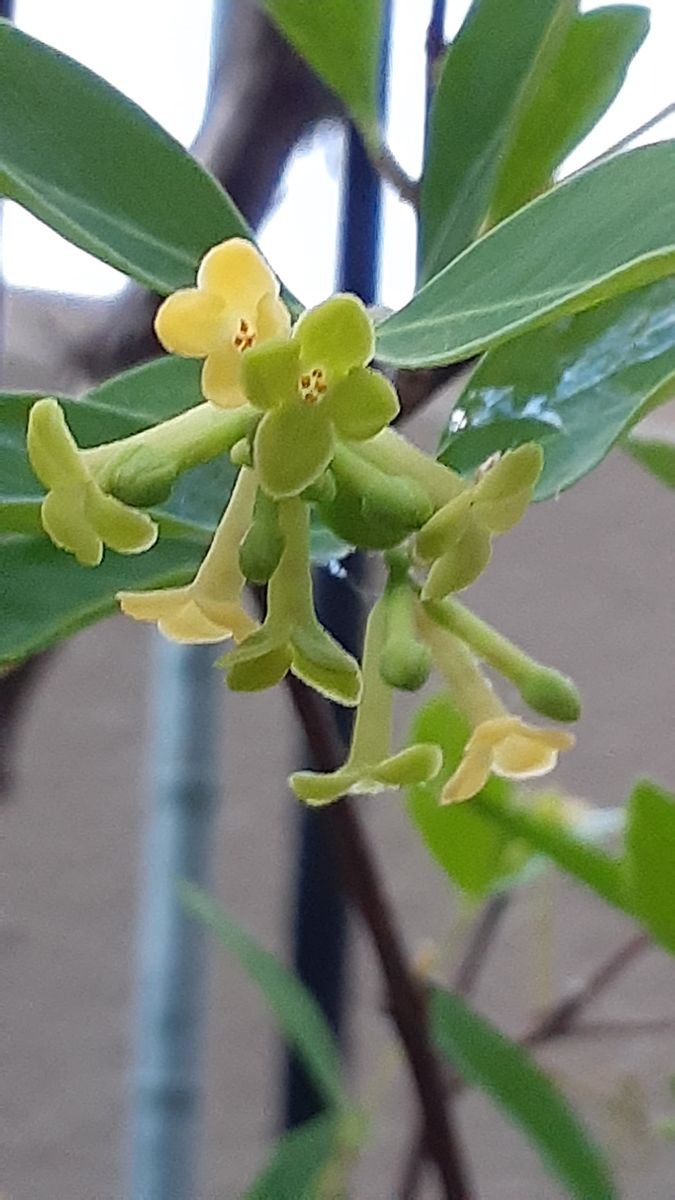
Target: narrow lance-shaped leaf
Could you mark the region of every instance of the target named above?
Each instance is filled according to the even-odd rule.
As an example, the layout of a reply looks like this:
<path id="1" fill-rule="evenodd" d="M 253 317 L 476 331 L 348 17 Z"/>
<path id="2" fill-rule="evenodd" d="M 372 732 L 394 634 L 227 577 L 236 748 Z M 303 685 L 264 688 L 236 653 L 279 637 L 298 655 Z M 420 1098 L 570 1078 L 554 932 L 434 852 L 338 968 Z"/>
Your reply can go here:
<path id="1" fill-rule="evenodd" d="M 464 1079 L 489 1095 L 506 1117 L 519 1127 L 531 1145 L 538 1151 L 546 1168 L 563 1185 L 569 1196 L 582 1200 L 615 1200 L 618 1195 L 605 1157 L 562 1094 L 524 1048 L 509 1039 L 456 995 L 435 988 L 431 998 L 431 1029 L 434 1043 Z"/>
<path id="2" fill-rule="evenodd" d="M 0 194 L 15 200 L 68 239 L 161 295 L 193 283 L 197 265 L 207 249 L 229 236 L 252 236 L 236 207 L 216 181 L 145 112 L 88 69 L 3 21 L 0 28 Z"/>
<path id="3" fill-rule="evenodd" d="M 542 445 L 546 457 L 535 495 L 538 500 L 560 493 L 597 466 L 625 432 L 648 411 L 675 395 L 675 279 L 671 277 L 530 333 L 487 354 L 471 376 L 450 417 L 450 428 L 443 434 L 438 458 L 461 473 L 471 473 L 492 454 L 534 439 Z M 640 459 L 639 443 L 633 453 Z"/>
<path id="4" fill-rule="evenodd" d="M 180 887 L 181 896 L 188 912 L 208 926 L 226 948 L 234 954 L 243 969 L 261 993 L 288 1042 L 296 1052 L 320 1092 L 328 1103 L 339 1108 L 349 1107 L 342 1087 L 339 1054 L 335 1038 L 314 998 L 292 973 L 276 957 L 259 945 L 201 890 L 185 882 Z"/>
<path id="5" fill-rule="evenodd" d="M 622 88 L 629 64 L 644 40 L 649 28 L 649 9 L 622 3 L 575 15 L 545 70 L 533 73 L 524 89 L 512 127 L 508 151 L 504 157 L 490 208 L 489 224 L 496 224 L 533 198 L 550 185 L 555 170 L 580 141 L 589 133 Z"/>
<path id="6" fill-rule="evenodd" d="M 377 102 L 382 0 L 320 0 L 263 0 L 266 11 L 287 39 L 343 102 L 357 124 L 368 139 L 375 136 L 377 127 Z"/>
<path id="7" fill-rule="evenodd" d="M 644 438 L 640 435 L 625 439 L 622 447 L 643 467 L 669 488 L 675 489 L 675 443 L 667 440 L 657 440 L 653 438 Z M 675 398 L 675 379 L 673 379 L 669 398 Z"/>
<path id="8" fill-rule="evenodd" d="M 513 215 L 469 248 L 422 289 L 408 305 L 379 324 L 376 354 L 385 362 L 398 367 L 431 367 L 465 359 L 567 313 L 578 312 L 672 273 L 675 262 L 675 141 L 668 141 L 622 154 L 576 175 Z"/>
<path id="9" fill-rule="evenodd" d="M 335 1194 L 334 1181 L 340 1186 L 343 1182 L 342 1157 L 346 1158 L 345 1166 L 363 1142 L 365 1131 L 364 1115 L 355 1110 L 347 1113 L 329 1112 L 311 1120 L 285 1134 L 274 1147 L 268 1164 L 245 1193 L 243 1200 L 316 1200 L 320 1196 L 326 1195 L 326 1200 Z"/>
<path id="10" fill-rule="evenodd" d="M 574 0 L 475 0 L 461 29 L 446 55 L 431 112 L 428 154 L 421 185 L 421 215 L 422 279 L 427 280 L 458 255 L 476 237 L 488 211 L 517 102 L 528 76 L 537 69 L 545 71 L 574 11 Z"/>
<path id="11" fill-rule="evenodd" d="M 625 869 L 633 908 L 636 914 L 650 929 L 658 940 L 675 954 L 675 905 L 673 901 L 673 880 L 675 876 L 675 796 L 646 779 L 636 786 L 629 801 L 626 835 L 626 852 Z"/>

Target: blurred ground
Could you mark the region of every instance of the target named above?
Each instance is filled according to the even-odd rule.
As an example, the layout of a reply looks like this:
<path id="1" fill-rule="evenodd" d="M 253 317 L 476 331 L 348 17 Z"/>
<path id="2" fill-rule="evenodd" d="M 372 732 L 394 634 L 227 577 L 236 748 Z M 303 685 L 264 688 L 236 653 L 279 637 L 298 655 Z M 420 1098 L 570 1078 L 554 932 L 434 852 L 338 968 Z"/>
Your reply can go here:
<path id="1" fill-rule="evenodd" d="M 134 943 L 143 807 L 148 686 L 153 636 L 137 624 L 114 618 L 73 638 L 54 657 L 29 706 L 19 738 L 16 787 L 2 811 L 0 966 L 3 981 L 0 1191 L 7 1200 L 123 1200 L 123 1152 L 127 1109 Z M 562 764 L 557 779 L 576 793 L 613 805 L 625 799 L 636 776 L 646 773 L 675 788 L 672 714 L 675 708 L 675 628 L 673 624 L 675 497 L 616 453 L 598 471 L 566 497 L 531 511 L 521 527 L 499 542 L 493 565 L 471 595 L 478 610 L 535 653 L 575 676 L 586 703 L 577 749 Z M 223 802 L 217 849 L 218 894 L 229 911 L 269 946 L 283 949 L 297 807 L 282 782 L 293 757 L 294 729 L 281 690 L 261 698 L 223 697 Z M 622 1200 L 671 1200 L 675 1192 L 675 1147 L 653 1132 L 659 1118 L 673 1113 L 667 1081 L 675 1066 L 672 1034 L 666 1031 L 633 1037 L 573 1038 L 549 1046 L 540 1056 L 557 1074 L 611 1152 L 623 1182 Z M 234 1200 L 261 1161 L 278 1113 L 279 1055 L 264 1009 L 236 967 L 216 956 L 211 986 L 204 1186 L 196 1200 Z M 555 879 L 518 897 L 477 994 L 485 1011 L 512 1033 L 526 1028 L 545 984 L 559 994 L 630 933 L 630 925 L 573 886 Z M 381 1089 L 373 1146 L 363 1161 L 354 1194 L 359 1200 L 388 1200 L 388 1185 L 415 1126 L 403 1069 L 389 1073 L 388 1034 L 378 982 L 359 935 L 352 951 L 354 1089 Z M 443 876 L 429 864 L 396 798 L 380 797 L 362 803 L 411 947 L 430 937 L 446 941 L 454 902 Z M 481 1099 L 471 1095 L 458 1106 L 481 1200 L 558 1200 L 559 1194 L 520 1137 Z M 596 1008 L 593 1018 L 675 1018 L 675 968 L 663 953 L 650 950 Z M 48 386 L 25 345 L 23 307 L 10 308 L 10 385 Z M 553 932 L 553 962 L 549 969 L 540 932 L 543 910 Z M 44 322 L 45 355 L 61 335 L 47 316 Z M 438 421 L 428 414 L 420 431 L 427 434 Z"/>

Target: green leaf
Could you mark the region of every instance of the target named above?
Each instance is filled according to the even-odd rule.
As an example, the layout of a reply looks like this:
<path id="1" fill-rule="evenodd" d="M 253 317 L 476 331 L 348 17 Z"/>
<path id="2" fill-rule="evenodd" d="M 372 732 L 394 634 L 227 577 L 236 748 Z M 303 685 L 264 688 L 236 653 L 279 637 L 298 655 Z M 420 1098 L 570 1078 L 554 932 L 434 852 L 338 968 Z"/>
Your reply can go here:
<path id="1" fill-rule="evenodd" d="M 339 1053 L 335 1038 L 314 998 L 290 970 L 273 955 L 259 945 L 225 914 L 223 910 L 198 888 L 184 881 L 180 886 L 181 897 L 189 913 L 206 924 L 225 947 L 234 954 L 243 969 L 263 996 L 290 1046 L 294 1049 L 318 1090 L 329 1104 L 341 1109 L 349 1106 L 342 1086 Z"/>
<path id="2" fill-rule="evenodd" d="M 521 842 L 488 816 L 482 815 L 473 803 L 444 806 L 439 805 L 440 791 L 459 763 L 469 732 L 466 719 L 445 695 L 441 694 L 428 701 L 414 716 L 408 744 L 433 743 L 443 751 L 443 766 L 433 781 L 410 788 L 407 798 L 408 815 L 434 858 L 454 883 L 470 896 L 481 898 L 504 883 L 509 876 L 527 860 L 528 853 Z M 492 778 L 481 793 L 507 799 L 512 789 L 505 781 Z"/>
<path id="3" fill-rule="evenodd" d="M 183 148 L 135 104 L 83 66 L 3 21 L 0 26 L 0 193 L 21 204 L 69 240 L 161 295 L 193 283 L 198 263 L 208 248 L 230 236 L 252 237 L 240 214 L 222 188 Z"/>
<path id="4" fill-rule="evenodd" d="M 535 850 L 551 859 L 557 866 L 593 890 L 610 904 L 633 915 L 623 875 L 622 863 L 575 833 L 554 814 L 538 812 L 526 807 L 526 803 L 491 794 L 485 790 L 470 802 L 481 815 L 493 821 L 506 834 L 523 840 Z"/>
<path id="5" fill-rule="evenodd" d="M 534 439 L 542 445 L 545 453 L 544 467 L 535 492 L 536 500 L 559 494 L 598 465 L 624 432 L 656 405 L 670 399 L 675 392 L 675 278 L 670 277 L 526 335 L 486 355 L 469 380 L 454 409 L 450 422 L 466 418 L 466 427 L 443 435 L 439 455 L 442 462 L 468 475 L 494 451 L 508 449 Z"/>
<path id="6" fill-rule="evenodd" d="M 57 549 L 44 534 L 31 537 L 15 536 L 0 540 L 1 603 L 3 618 L 0 628 L 0 663 L 17 662 L 116 610 L 115 595 L 120 590 L 149 589 L 183 584 L 192 578 L 203 553 L 201 546 L 193 542 L 163 538 L 148 552 L 134 557 L 106 554 L 100 566 L 93 568 L 80 566 L 73 557 Z"/>
<path id="7" fill-rule="evenodd" d="M 623 448 L 642 466 L 668 487 L 675 488 L 675 444 L 668 441 L 659 441 L 652 439 L 644 439 L 639 436 L 626 439 L 623 443 Z M 670 391 L 670 398 L 675 398 L 675 380 Z"/>
<path id="8" fill-rule="evenodd" d="M 317 1186 L 337 1148 L 340 1122 L 338 1115 L 332 1112 L 313 1119 L 285 1134 L 276 1144 L 266 1167 L 244 1194 L 243 1200 L 314 1200 Z"/>
<path id="9" fill-rule="evenodd" d="M 550 186 L 555 169 L 594 126 L 615 98 L 624 83 L 629 64 L 644 40 L 649 28 L 649 9 L 621 3 L 576 15 L 566 29 L 545 70 L 533 73 L 523 92 L 511 133 L 509 149 L 504 159 L 490 210 L 489 224 L 496 224 Z"/>
<path id="10" fill-rule="evenodd" d="M 377 358 L 396 367 L 431 367 L 465 359 L 567 313 L 578 312 L 672 273 L 675 266 L 675 140 L 644 147 L 615 157 L 574 176 L 519 211 L 474 244 L 433 279 L 403 309 L 384 320 L 378 328 Z"/>
<path id="11" fill-rule="evenodd" d="M 467 18 L 447 54 L 431 111 L 428 154 L 421 187 L 422 279 L 427 280 L 457 256 L 475 238 L 488 212 L 515 108 L 525 82 L 540 58 L 542 68 L 548 66 L 552 47 L 556 46 L 575 7 L 573 0 L 485 0 L 474 0 Z"/>
<path id="12" fill-rule="evenodd" d="M 382 0 L 326 0 L 263 0 L 264 8 L 286 38 L 343 102 L 357 124 L 369 139 L 377 129 L 377 102 Z"/>
<path id="13" fill-rule="evenodd" d="M 667 792 L 646 779 L 637 784 L 630 799 L 626 831 L 626 852 L 625 867 L 634 911 L 665 947 L 675 954 L 675 905 L 673 901 L 673 881 L 675 877 L 675 795 Z"/>
<path id="14" fill-rule="evenodd" d="M 456 995 L 435 988 L 431 996 L 430 1015 L 432 1037 L 439 1050 L 468 1083 L 474 1084 L 491 1097 L 507 1118 L 520 1128 L 551 1174 L 562 1183 L 569 1195 L 581 1200 L 614 1200 L 618 1195 L 605 1157 L 560 1091 L 523 1048 L 509 1039 Z"/>

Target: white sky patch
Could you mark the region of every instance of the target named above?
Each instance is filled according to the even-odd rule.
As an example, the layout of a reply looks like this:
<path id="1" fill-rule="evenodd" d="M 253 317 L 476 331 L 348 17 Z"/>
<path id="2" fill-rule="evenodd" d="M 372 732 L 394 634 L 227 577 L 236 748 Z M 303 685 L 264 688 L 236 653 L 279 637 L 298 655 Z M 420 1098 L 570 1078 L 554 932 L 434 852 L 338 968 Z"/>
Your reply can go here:
<path id="1" fill-rule="evenodd" d="M 86 64 L 136 101 L 185 145 L 193 140 L 202 118 L 209 64 L 212 0 L 162 0 L 160 21 L 158 0 L 121 0 L 93 5 L 87 0 L 16 0 L 16 23 L 23 29 Z M 278 202 L 261 230 L 261 246 L 290 288 L 311 305 L 326 296 L 333 286 L 338 247 L 342 134 L 325 126 L 295 152 L 280 188 Z M 123 276 L 64 241 L 17 206 L 5 204 L 3 256 L 4 275 L 10 285 L 102 296 L 115 292 L 124 284 Z M 651 0 L 652 22 L 650 34 L 632 65 L 623 92 L 595 130 L 571 156 L 564 170 L 575 170 L 675 99 L 671 62 L 675 40 L 675 0 Z M 424 40 L 432 0 L 395 0 L 387 131 L 393 151 L 409 174 L 417 176 L 421 165 L 424 100 Z M 411 211 L 387 187 L 383 207 L 385 253 L 381 273 L 382 303 L 394 308 L 404 304 L 414 288 L 415 224 Z M 449 0 L 445 34 L 454 36 L 468 7 L 468 0 Z M 652 141 L 675 135 L 675 117 L 668 118 L 641 140 Z M 597 0 L 581 0 L 583 10 L 604 6 Z"/>

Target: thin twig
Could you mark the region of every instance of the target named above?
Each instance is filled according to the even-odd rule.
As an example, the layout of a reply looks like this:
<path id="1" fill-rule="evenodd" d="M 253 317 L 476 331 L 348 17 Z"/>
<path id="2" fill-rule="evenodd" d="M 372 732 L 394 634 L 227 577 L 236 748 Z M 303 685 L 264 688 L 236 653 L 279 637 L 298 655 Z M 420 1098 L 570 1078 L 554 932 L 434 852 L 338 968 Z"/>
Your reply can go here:
<path id="1" fill-rule="evenodd" d="M 652 944 L 647 934 L 641 933 L 634 936 L 624 943 L 591 973 L 585 982 L 543 1014 L 523 1039 L 523 1045 L 531 1046 L 566 1035 L 577 1022 L 581 1014 L 634 960 L 637 956 L 649 948 Z"/>
<path id="2" fill-rule="evenodd" d="M 636 139 L 658 124 L 669 116 L 675 113 L 675 102 L 671 102 L 642 124 L 625 135 L 615 143 L 571 174 L 575 175 L 597 165 L 620 152 L 627 147 Z"/>
<path id="3" fill-rule="evenodd" d="M 443 1075 L 430 1041 L 426 1018 L 424 993 L 409 967 L 393 911 L 357 811 L 348 799 L 344 798 L 325 809 L 323 815 L 337 848 L 345 892 L 361 917 L 373 943 L 387 987 L 388 1009 L 397 1028 L 413 1079 L 424 1121 L 426 1146 L 440 1176 L 445 1200 L 472 1200 L 463 1148 L 448 1116 Z M 323 771 L 332 771 L 341 763 L 342 752 L 331 712 L 326 703 L 290 675 L 288 685 L 297 716 L 301 722 L 317 768 Z"/>
<path id="4" fill-rule="evenodd" d="M 486 903 L 474 924 L 456 970 L 453 983 L 455 991 L 465 996 L 469 996 L 477 984 L 479 976 L 502 919 L 506 912 L 510 901 L 509 893 L 499 893 Z M 426 1145 L 423 1127 L 416 1131 L 405 1158 L 400 1185 L 397 1194 L 399 1200 L 415 1200 L 421 1181 L 422 1171 L 426 1154 Z"/>
<path id="5" fill-rule="evenodd" d="M 378 173 L 382 180 L 391 185 L 401 199 L 417 210 L 419 203 L 419 183 L 407 174 L 390 149 L 384 142 L 377 142 L 367 145 L 368 156 L 374 169 Z"/>

